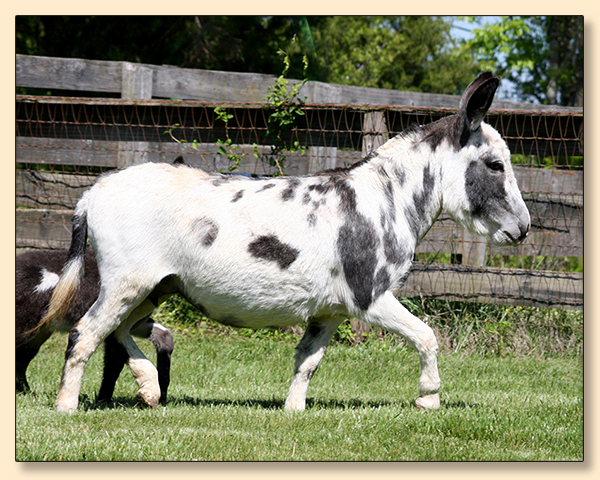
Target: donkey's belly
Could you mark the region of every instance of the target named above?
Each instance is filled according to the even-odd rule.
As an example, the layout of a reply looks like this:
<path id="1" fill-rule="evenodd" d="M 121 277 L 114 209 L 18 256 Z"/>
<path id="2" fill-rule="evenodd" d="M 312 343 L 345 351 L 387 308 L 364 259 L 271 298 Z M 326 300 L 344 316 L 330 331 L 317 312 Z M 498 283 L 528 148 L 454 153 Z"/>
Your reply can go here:
<path id="1" fill-rule="evenodd" d="M 304 304 L 294 305 L 282 304 L 276 305 L 268 301 L 251 300 L 229 296 L 214 295 L 194 295 L 192 299 L 187 296 L 190 302 L 206 317 L 223 324 L 235 327 L 254 328 L 284 327 L 305 322 L 311 317 L 311 309 L 307 300 Z"/>
<path id="2" fill-rule="evenodd" d="M 206 285 L 182 285 L 180 290 L 187 300 L 208 318 L 223 324 L 236 327 L 255 328 L 281 327 L 294 325 L 305 322 L 310 318 L 344 314 L 345 308 L 341 305 L 333 303 L 323 290 L 320 295 L 316 295 L 310 290 L 290 282 L 283 282 L 269 286 L 262 285 L 250 282 L 216 282 Z"/>

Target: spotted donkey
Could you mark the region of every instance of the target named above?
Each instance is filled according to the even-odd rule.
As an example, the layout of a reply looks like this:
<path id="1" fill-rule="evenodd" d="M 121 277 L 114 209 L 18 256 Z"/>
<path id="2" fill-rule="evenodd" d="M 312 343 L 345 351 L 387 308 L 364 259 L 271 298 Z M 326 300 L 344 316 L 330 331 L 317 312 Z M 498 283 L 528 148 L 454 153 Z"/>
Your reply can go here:
<path id="1" fill-rule="evenodd" d="M 59 411 L 75 411 L 86 362 L 102 340 L 112 332 L 129 354 L 128 363 L 138 383 L 138 399 L 149 406 L 157 405 L 160 393 L 154 366 L 144 357 L 129 334 L 130 327 L 171 294 L 177 291 L 210 318 L 227 325 L 256 328 L 306 324 L 305 333 L 298 346 L 293 378 L 285 406 L 289 410 L 304 410 L 308 385 L 336 328 L 345 318 L 353 317 L 402 335 L 419 354 L 421 367 L 417 407 L 436 409 L 440 406 L 436 340 L 432 329 L 408 312 L 395 297 L 407 278 L 416 247 L 443 209 L 460 224 L 500 245 L 514 245 L 524 240 L 530 228 L 530 218 L 514 177 L 508 148 L 496 130 L 482 121 L 490 105 L 500 80 L 487 71 L 470 83 L 462 97 L 458 113 L 428 125 L 409 128 L 351 167 L 302 177 L 244 179 L 163 164 L 144 164 L 103 176 L 79 201 L 74 215 L 72 243 L 65 268 L 44 321 L 51 321 L 68 303 L 77 287 L 88 233 L 97 255 L 101 281 L 100 297 L 71 331 L 56 406 Z"/>
<path id="2" fill-rule="evenodd" d="M 85 274 L 77 296 L 65 318 L 51 325 L 47 324 L 42 328 L 32 331 L 40 322 L 51 298 L 52 292 L 58 281 L 60 272 L 67 256 L 67 250 L 33 250 L 16 257 L 16 291 L 15 302 L 16 310 L 15 323 L 16 345 L 16 392 L 24 392 L 30 389 L 26 376 L 27 368 L 42 346 L 55 330 L 69 331 L 76 321 L 83 316 L 97 298 L 100 290 L 99 277 L 95 256 L 92 251 L 87 251 L 84 258 Z M 170 381 L 170 370 L 171 356 L 174 348 L 173 337 L 170 331 L 147 316 L 138 322 L 130 332 L 137 337 L 149 339 L 156 348 L 158 375 L 161 392 L 160 402 L 165 402 Z M 126 362 L 127 354 L 115 340 L 113 335 L 109 335 L 105 341 L 104 372 L 98 396 L 98 401 L 110 401 L 117 380 Z"/>

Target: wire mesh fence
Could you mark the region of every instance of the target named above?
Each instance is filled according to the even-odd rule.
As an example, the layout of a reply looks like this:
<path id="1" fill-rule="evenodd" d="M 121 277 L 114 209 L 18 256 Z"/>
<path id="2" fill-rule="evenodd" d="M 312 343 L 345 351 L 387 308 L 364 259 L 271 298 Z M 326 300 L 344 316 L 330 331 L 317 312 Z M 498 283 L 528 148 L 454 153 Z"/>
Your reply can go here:
<path id="1" fill-rule="evenodd" d="M 293 127 L 279 132 L 283 147 L 274 152 L 272 139 L 269 135 L 269 117 L 274 110 L 256 102 L 209 102 L 156 99 L 137 100 L 16 95 L 16 246 L 18 250 L 37 248 L 67 248 L 70 240 L 72 210 L 83 191 L 93 184 L 99 174 L 109 170 L 143 162 L 171 162 L 181 155 L 186 164 L 207 170 L 249 175 L 278 175 L 280 166 L 287 175 L 300 175 L 352 164 L 396 134 L 413 124 L 425 124 L 456 112 L 451 108 L 346 105 L 334 104 L 305 104 Z M 516 176 L 532 218 L 532 231 L 528 240 L 519 247 L 497 247 L 457 226 L 451 218 L 443 213 L 418 248 L 412 273 L 403 295 L 498 303 L 566 308 L 583 308 L 583 116 L 581 111 L 560 112 L 492 110 L 485 119 L 500 132 L 510 148 Z"/>

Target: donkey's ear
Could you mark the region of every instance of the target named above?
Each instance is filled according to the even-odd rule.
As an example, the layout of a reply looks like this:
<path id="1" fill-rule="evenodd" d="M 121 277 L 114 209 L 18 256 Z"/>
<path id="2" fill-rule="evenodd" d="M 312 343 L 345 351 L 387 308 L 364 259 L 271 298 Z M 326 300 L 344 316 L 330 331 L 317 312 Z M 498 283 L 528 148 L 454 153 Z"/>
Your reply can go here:
<path id="1" fill-rule="evenodd" d="M 482 120 L 490 107 L 499 84 L 500 80 L 489 71 L 480 74 L 465 90 L 461 99 L 459 109 L 459 114 L 465 118 L 470 131 L 474 131 L 478 129 Z"/>

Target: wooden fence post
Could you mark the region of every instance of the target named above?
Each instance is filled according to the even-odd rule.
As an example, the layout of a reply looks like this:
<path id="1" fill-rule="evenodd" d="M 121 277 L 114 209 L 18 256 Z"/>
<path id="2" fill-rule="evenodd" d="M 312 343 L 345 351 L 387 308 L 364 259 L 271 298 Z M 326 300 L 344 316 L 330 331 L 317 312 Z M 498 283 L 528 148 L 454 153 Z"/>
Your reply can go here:
<path id="1" fill-rule="evenodd" d="M 153 70 L 143 65 L 126 62 L 122 62 L 122 80 L 121 97 L 124 99 L 152 99 L 153 75 Z"/>
<path id="2" fill-rule="evenodd" d="M 389 139 L 389 135 L 383 111 L 371 111 L 365 113 L 363 120 L 363 131 L 362 154 L 364 157 L 385 143 Z"/>
<path id="3" fill-rule="evenodd" d="M 149 142 L 123 141 L 118 142 L 117 163 L 117 168 L 122 168 L 147 162 L 149 155 Z"/>
<path id="4" fill-rule="evenodd" d="M 153 70 L 143 65 L 126 62 L 122 62 L 122 76 L 121 97 L 124 99 L 143 100 L 152 98 L 153 76 Z M 149 144 L 146 142 L 119 142 L 118 148 L 117 167 L 121 168 L 132 165 L 148 162 Z"/>
<path id="5" fill-rule="evenodd" d="M 486 265 L 487 247 L 487 242 L 485 238 L 472 233 L 463 228 L 463 238 L 461 243 L 462 257 L 462 264 L 482 267 Z"/>

